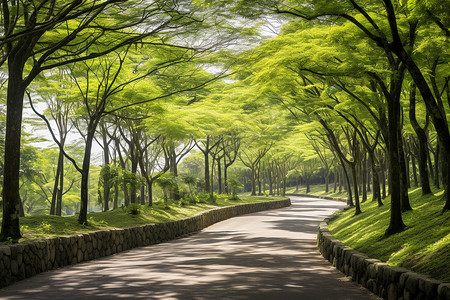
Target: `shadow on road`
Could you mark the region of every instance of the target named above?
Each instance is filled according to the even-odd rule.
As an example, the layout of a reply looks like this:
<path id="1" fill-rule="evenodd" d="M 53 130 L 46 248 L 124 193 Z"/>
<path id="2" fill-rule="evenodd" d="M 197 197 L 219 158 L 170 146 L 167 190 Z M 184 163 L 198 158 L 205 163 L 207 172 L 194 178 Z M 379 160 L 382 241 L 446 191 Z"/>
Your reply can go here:
<path id="1" fill-rule="evenodd" d="M 347 279 L 322 259 L 316 248 L 314 237 L 317 231 L 318 223 L 335 209 L 321 205 L 314 206 L 312 201 L 302 203 L 297 199 L 292 207 L 283 209 L 243 216 L 218 223 L 199 233 L 185 238 L 162 244 L 130 250 L 116 255 L 42 274 L 15 284 L 0 293 L 0 298 L 13 299 L 88 299 L 93 298 L 116 299 L 310 299 L 374 299 L 369 293 Z"/>

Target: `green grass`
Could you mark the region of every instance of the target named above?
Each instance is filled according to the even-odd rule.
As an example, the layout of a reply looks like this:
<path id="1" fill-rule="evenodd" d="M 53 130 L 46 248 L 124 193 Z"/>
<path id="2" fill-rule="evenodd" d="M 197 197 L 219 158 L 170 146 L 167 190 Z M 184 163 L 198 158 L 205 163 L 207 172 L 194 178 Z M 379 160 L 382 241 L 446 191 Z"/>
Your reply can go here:
<path id="1" fill-rule="evenodd" d="M 185 218 L 192 216 L 200 212 L 215 208 L 248 203 L 254 203 L 272 201 L 286 199 L 282 197 L 275 197 L 255 196 L 251 197 L 247 196 L 239 196 L 240 200 L 230 200 L 225 196 L 218 196 L 216 203 L 198 203 L 194 205 L 190 205 L 170 204 L 168 209 L 161 203 L 157 203 L 152 207 L 142 205 L 140 214 L 134 215 L 129 213 L 124 209 L 119 209 L 106 212 L 94 212 L 88 214 L 88 225 L 80 225 L 77 221 L 78 215 L 68 216 L 64 217 L 47 215 L 43 216 L 28 216 L 20 219 L 21 229 L 23 237 L 19 242 L 24 242 L 52 237 L 69 235 L 86 232 L 116 228 L 123 228 L 147 224 L 179 220 Z M 0 244 L 8 244 L 8 241 Z"/>
<path id="2" fill-rule="evenodd" d="M 386 262 L 392 266 L 401 266 L 446 282 L 450 282 L 450 212 L 442 213 L 442 209 L 444 205 L 443 191 L 439 191 L 432 195 L 422 196 L 420 188 L 410 189 L 409 195 L 413 211 L 403 213 L 403 220 L 408 229 L 400 233 L 387 237 L 384 234 L 389 224 L 390 214 L 390 199 L 388 198 L 383 201 L 385 205 L 377 208 L 377 204 L 371 201 L 362 204 L 362 214 L 354 216 L 355 209 L 353 208 L 338 214 L 338 217 L 332 220 L 329 225 L 330 232 L 338 239 L 347 245 L 374 258 Z"/>

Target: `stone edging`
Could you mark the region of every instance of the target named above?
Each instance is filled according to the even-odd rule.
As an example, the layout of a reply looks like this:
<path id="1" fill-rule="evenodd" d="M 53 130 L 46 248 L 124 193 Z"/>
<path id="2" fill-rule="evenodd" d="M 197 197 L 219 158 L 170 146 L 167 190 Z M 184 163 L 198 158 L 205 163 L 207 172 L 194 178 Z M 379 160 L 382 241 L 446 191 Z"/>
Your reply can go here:
<path id="1" fill-rule="evenodd" d="M 174 239 L 190 233 L 197 232 L 217 222 L 240 215 L 266 210 L 291 206 L 290 198 L 285 200 L 237 205 L 212 209 L 182 220 L 138 226 L 129 228 L 98 231 L 68 236 L 55 237 L 39 241 L 9 245 L 0 247 L 0 289 L 12 283 L 35 275 L 39 273 L 59 268 L 65 266 L 110 255 L 136 247 L 146 246 Z"/>
<path id="2" fill-rule="evenodd" d="M 317 241 L 319 249 L 323 256 L 335 267 L 347 276 L 349 276 L 364 287 L 380 297 L 391 300 L 402 299 L 429 299 L 450 300 L 450 283 L 445 283 L 413 272 L 407 269 L 399 267 L 393 267 L 376 259 L 372 259 L 360 252 L 348 247 L 334 237 L 329 231 L 327 225 L 331 218 L 327 218 L 320 223 Z"/>
<path id="3" fill-rule="evenodd" d="M 327 226 L 332 217 L 323 219 L 325 220 L 320 223 L 318 232 L 317 243 L 320 251 L 324 258 L 328 260 L 331 264 L 347 276 L 380 297 L 391 300 L 404 299 L 427 299 L 450 300 L 450 283 L 445 283 L 411 271 L 405 268 L 390 266 L 377 259 L 371 259 L 366 255 L 347 246 L 333 236 L 329 231 Z M 305 196 L 346 202 L 346 199 L 324 196 L 319 196 L 304 194 L 288 194 L 295 196 Z"/>

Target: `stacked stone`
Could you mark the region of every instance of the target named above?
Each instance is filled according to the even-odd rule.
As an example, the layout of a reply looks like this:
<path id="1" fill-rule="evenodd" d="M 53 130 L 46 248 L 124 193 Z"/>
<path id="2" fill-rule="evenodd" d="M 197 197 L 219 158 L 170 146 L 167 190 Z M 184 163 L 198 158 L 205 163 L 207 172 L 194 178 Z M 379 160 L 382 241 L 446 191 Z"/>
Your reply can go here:
<path id="1" fill-rule="evenodd" d="M 74 235 L 51 238 L 40 241 L 9 245 L 0 247 L 0 289 L 14 282 L 30 277 L 39 273 L 65 266 L 110 255 L 133 248 L 150 245 L 174 239 L 190 233 L 197 232 L 206 227 L 220 221 L 239 215 L 265 210 L 290 206 L 290 199 L 279 201 L 238 205 L 214 209 L 200 213 L 192 217 L 176 221 L 138 226 L 122 229 L 105 230 Z"/>
<path id="2" fill-rule="evenodd" d="M 407 300 L 412 299 L 429 299 L 450 300 L 450 283 L 445 283 L 413 272 L 404 268 L 390 266 L 376 259 L 371 259 L 365 255 L 351 248 L 346 246 L 341 242 L 333 237 L 326 227 L 330 219 L 326 219 L 319 225 L 318 242 L 318 246 L 323 256 L 329 261 L 339 270 L 375 294 L 384 299 L 394 300 L 401 299 Z"/>

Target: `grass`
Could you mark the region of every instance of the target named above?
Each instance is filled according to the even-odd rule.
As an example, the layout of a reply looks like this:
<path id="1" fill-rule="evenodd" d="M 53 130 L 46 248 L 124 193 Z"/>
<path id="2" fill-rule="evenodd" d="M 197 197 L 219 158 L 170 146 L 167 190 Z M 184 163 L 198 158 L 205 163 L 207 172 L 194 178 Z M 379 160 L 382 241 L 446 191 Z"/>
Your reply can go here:
<path id="1" fill-rule="evenodd" d="M 306 186 L 300 186 L 298 190 L 297 190 L 295 186 L 293 187 L 289 187 L 286 192 L 287 193 L 309 194 L 310 195 L 321 196 L 325 196 L 337 198 L 347 199 L 347 194 L 344 190 L 340 193 L 338 188 L 335 193 L 334 190 L 334 184 L 330 182 L 329 187 L 329 191 L 327 194 L 325 191 L 325 184 L 315 185 L 311 185 L 310 188 L 310 192 L 306 193 Z M 367 195 L 368 199 L 371 199 L 372 195 L 371 191 Z M 362 196 L 360 196 L 360 201 L 362 200 Z"/>
<path id="2" fill-rule="evenodd" d="M 355 208 L 350 209 L 338 214 L 337 218 L 331 221 L 328 228 L 335 237 L 347 245 L 374 258 L 381 260 L 392 266 L 400 266 L 445 282 L 450 282 L 450 212 L 441 213 L 444 205 L 443 191 L 438 191 L 433 195 L 422 196 L 420 188 L 410 189 L 409 196 L 413 211 L 403 213 L 403 221 L 407 227 L 405 231 L 388 237 L 383 236 L 390 221 L 390 199 L 388 198 L 383 201 L 385 205 L 379 208 L 375 202 L 369 201 L 361 205 L 362 214 L 354 216 Z"/>
<path id="3" fill-rule="evenodd" d="M 248 196 L 239 196 L 240 200 L 230 200 L 225 196 L 218 196 L 216 203 L 198 203 L 194 205 L 183 205 L 171 203 L 167 209 L 162 203 L 155 203 L 152 207 L 146 206 L 140 206 L 140 213 L 136 215 L 131 214 L 125 209 L 119 209 L 106 212 L 94 212 L 88 214 L 88 225 L 80 225 L 77 221 L 78 215 L 68 216 L 64 217 L 47 215 L 43 216 L 27 216 L 20 219 L 21 229 L 23 237 L 19 242 L 25 242 L 29 241 L 40 240 L 51 237 L 71 235 L 85 232 L 110 229 L 115 228 L 123 228 L 147 224 L 179 220 L 213 208 L 229 206 L 239 204 L 254 203 L 272 201 L 286 199 L 282 197 Z M 3 241 L 0 245 L 9 243 Z"/>

